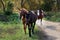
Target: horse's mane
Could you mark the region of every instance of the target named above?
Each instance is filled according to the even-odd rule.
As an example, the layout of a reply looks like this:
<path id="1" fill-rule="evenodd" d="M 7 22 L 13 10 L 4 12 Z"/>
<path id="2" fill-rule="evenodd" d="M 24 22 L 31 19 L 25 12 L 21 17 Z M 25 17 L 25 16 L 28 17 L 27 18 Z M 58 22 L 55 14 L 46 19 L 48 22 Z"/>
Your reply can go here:
<path id="1" fill-rule="evenodd" d="M 22 8 L 22 10 L 28 13 L 28 10 L 24 8 Z"/>
<path id="2" fill-rule="evenodd" d="M 24 10 L 22 11 L 28 12 L 28 10 L 24 8 L 21 8 L 21 9 L 17 7 L 18 10 L 20 11 Z"/>

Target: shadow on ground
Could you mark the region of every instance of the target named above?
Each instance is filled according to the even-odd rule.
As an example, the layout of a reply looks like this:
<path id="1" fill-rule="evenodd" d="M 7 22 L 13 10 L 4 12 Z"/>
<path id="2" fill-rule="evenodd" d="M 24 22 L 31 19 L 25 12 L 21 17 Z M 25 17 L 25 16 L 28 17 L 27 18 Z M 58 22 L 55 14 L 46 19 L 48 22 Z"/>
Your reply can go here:
<path id="1" fill-rule="evenodd" d="M 52 26 L 47 26 L 45 27 L 52 30 L 56 30 L 56 27 Z"/>
<path id="2" fill-rule="evenodd" d="M 34 35 L 37 35 L 38 39 L 39 40 L 56 40 L 58 38 L 51 36 L 47 35 L 44 31 L 40 30 L 36 30 Z"/>

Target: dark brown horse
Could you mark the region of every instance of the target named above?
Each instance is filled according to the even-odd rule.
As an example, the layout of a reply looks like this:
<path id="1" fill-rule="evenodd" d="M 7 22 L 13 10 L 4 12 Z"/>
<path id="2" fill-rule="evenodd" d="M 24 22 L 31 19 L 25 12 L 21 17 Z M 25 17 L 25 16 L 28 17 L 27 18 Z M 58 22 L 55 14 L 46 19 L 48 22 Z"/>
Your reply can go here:
<path id="1" fill-rule="evenodd" d="M 27 22 L 29 31 L 29 36 L 31 36 L 31 30 L 34 35 L 34 30 L 36 21 L 37 19 L 41 19 L 41 23 L 42 25 L 42 20 L 44 16 L 43 12 L 44 11 L 40 9 L 39 11 L 39 15 L 36 11 L 36 15 L 34 11 L 29 11 L 27 15 L 25 16 L 27 16 L 26 19 L 28 23 Z"/>
<path id="2" fill-rule="evenodd" d="M 37 19 L 37 15 L 33 12 L 31 11 L 30 10 L 26 16 L 26 19 L 27 23 L 26 24 L 28 25 L 29 35 L 31 38 L 31 33 L 34 34 L 34 30 L 36 21 Z"/>
<path id="3" fill-rule="evenodd" d="M 37 19 L 36 13 L 35 15 L 33 12 L 29 11 L 25 10 L 27 9 L 22 8 L 20 11 L 20 18 L 22 18 L 22 20 L 24 28 L 24 32 L 26 33 L 26 27 L 28 26 L 29 35 L 31 38 L 31 33 L 34 34 L 34 31 L 35 23 Z"/>

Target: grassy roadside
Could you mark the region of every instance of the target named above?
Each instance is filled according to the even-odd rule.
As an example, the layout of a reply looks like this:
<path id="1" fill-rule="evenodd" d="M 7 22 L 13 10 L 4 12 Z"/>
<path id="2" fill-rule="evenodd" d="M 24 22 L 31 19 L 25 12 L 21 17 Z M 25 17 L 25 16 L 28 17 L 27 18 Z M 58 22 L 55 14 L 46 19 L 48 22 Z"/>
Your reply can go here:
<path id="1" fill-rule="evenodd" d="M 28 35 L 28 28 L 27 30 L 27 34 L 25 35 L 23 30 L 23 26 L 22 23 L 8 23 L 0 22 L 0 40 L 42 40 L 42 35 L 38 35 L 42 32 L 37 30 L 39 29 L 36 27 L 35 28 L 35 33 L 36 34 L 32 35 L 31 39 Z M 40 32 L 40 33 L 39 34 L 39 32 Z"/>

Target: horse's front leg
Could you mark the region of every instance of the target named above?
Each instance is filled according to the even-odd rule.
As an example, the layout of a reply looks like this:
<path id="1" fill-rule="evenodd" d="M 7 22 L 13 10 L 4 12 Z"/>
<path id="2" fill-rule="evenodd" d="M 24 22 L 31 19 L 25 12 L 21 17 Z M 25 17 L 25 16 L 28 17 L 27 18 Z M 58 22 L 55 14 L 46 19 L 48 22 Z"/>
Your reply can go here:
<path id="1" fill-rule="evenodd" d="M 27 25 L 26 27 L 26 22 L 24 17 L 22 17 L 23 27 L 24 25 L 24 31 L 26 35 L 26 29 Z"/>
<path id="2" fill-rule="evenodd" d="M 26 24 L 24 22 L 23 26 L 24 24 L 24 31 L 26 35 Z"/>

